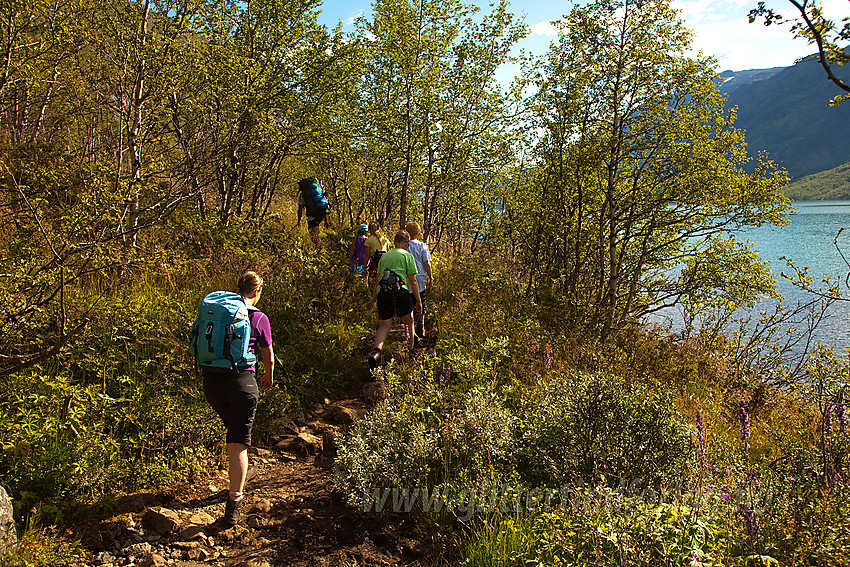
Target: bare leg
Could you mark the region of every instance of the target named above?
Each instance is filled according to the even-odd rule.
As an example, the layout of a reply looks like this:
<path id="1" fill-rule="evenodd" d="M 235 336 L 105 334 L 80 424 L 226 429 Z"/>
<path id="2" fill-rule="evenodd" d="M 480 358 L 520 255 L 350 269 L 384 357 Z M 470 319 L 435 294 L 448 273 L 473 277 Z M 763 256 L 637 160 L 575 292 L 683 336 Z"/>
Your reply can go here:
<path id="1" fill-rule="evenodd" d="M 392 318 L 385 320 L 380 320 L 377 332 L 376 331 L 375 341 L 373 345 L 374 348 L 382 349 L 387 336 L 392 326 Z"/>
<path id="2" fill-rule="evenodd" d="M 308 232 L 314 244 L 318 247 L 321 243 L 320 238 L 320 228 L 317 224 L 317 226 L 308 228 Z"/>
<path id="3" fill-rule="evenodd" d="M 424 313 L 419 313 L 414 316 L 415 322 L 414 320 L 414 325 L 416 333 L 419 338 L 424 338 Z"/>
<path id="4" fill-rule="evenodd" d="M 246 445 L 239 443 L 227 443 L 226 447 L 229 461 L 229 468 L 228 472 L 229 480 L 229 491 L 232 493 L 239 493 L 243 492 L 248 466 L 248 449 Z"/>

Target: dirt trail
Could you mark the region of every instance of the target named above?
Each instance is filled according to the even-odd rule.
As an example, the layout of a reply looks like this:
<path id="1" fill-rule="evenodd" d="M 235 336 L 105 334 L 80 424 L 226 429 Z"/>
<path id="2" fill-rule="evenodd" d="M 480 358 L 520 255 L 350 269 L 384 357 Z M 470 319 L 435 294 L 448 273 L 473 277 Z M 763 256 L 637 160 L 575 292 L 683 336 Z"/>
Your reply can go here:
<path id="1" fill-rule="evenodd" d="M 286 566 L 296 567 L 422 566 L 431 565 L 430 549 L 415 536 L 415 526 L 398 517 L 368 515 L 345 503 L 342 494 L 333 488 L 332 467 L 336 452 L 336 439 L 367 412 L 369 407 L 383 395 L 381 382 L 365 384 L 363 397 L 325 402 L 308 414 L 301 413 L 280 420 L 280 432 L 268 445 L 250 448 L 250 459 L 258 473 L 247 485 L 242 521 L 235 527 L 224 529 L 215 522 L 223 513 L 227 485 L 226 471 L 221 471 L 206 483 L 169 496 L 133 495 L 119 502 L 119 515 L 99 523 L 101 538 L 112 543 L 105 550 L 94 554 L 86 564 L 107 567 L 131 566 L 148 567 L 197 567 L 203 565 L 255 567 Z"/>
<path id="2" fill-rule="evenodd" d="M 223 565 L 352 566 L 429 565 L 427 550 L 418 542 L 405 535 L 405 526 L 391 519 L 365 515 L 344 502 L 341 493 L 335 491 L 331 479 L 331 469 L 335 452 L 334 438 L 347 424 L 347 420 L 361 418 L 367 409 L 363 401 L 350 399 L 335 402 L 327 406 L 319 417 L 302 427 L 302 434 L 323 436 L 322 452 L 292 461 L 289 453 L 260 449 L 254 460 L 258 466 L 258 478 L 249 485 L 250 498 L 248 512 L 242 524 L 248 528 L 239 542 L 234 540 Z M 297 437 L 294 443 L 283 439 L 278 445 L 298 447 L 302 454 L 315 450 Z"/>
<path id="3" fill-rule="evenodd" d="M 345 502 L 342 494 L 333 487 L 332 474 L 338 439 L 387 393 L 384 382 L 371 381 L 364 364 L 361 371 L 364 382 L 356 397 L 323 402 L 306 411 L 276 419 L 270 428 L 277 433 L 249 450 L 250 463 L 257 468 L 256 476 L 247 483 L 241 522 L 232 528 L 223 528 L 215 521 L 223 515 L 227 489 L 227 471 L 219 471 L 206 481 L 168 495 L 137 494 L 122 498 L 117 504 L 117 515 L 99 522 L 97 528 L 103 550 L 93 554 L 85 566 L 112 567 L 264 567 L 281 566 L 302 567 L 431 566 L 433 551 L 420 535 L 414 521 L 399 516 L 366 514 Z M 401 343 L 403 335 L 395 328 L 390 340 Z M 369 348 L 365 345 L 356 356 L 362 361 Z M 433 339 L 422 345 L 423 349 L 434 348 Z"/>

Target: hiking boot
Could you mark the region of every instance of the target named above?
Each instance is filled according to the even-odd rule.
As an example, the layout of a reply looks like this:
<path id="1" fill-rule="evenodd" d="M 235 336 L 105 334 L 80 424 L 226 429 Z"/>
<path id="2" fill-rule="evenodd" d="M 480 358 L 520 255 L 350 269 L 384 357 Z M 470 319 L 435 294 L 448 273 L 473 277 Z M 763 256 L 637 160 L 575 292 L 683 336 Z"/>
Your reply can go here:
<path id="1" fill-rule="evenodd" d="M 224 516 L 221 519 L 221 524 L 230 527 L 235 526 L 239 521 L 241 517 L 241 508 L 244 501 L 244 497 L 238 501 L 235 501 L 228 497 L 226 503 Z"/>
<path id="2" fill-rule="evenodd" d="M 368 366 L 372 369 L 377 368 L 381 364 L 382 354 L 381 349 L 373 348 L 367 358 Z"/>

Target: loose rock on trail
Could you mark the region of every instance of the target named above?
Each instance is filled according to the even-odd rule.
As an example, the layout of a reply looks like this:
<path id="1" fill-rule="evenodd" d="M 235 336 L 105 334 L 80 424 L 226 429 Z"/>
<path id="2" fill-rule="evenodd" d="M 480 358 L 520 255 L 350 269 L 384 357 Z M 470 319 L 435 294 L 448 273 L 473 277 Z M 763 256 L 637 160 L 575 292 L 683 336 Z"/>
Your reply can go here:
<path id="1" fill-rule="evenodd" d="M 247 484 L 241 523 L 225 530 L 215 523 L 223 514 L 227 483 L 226 470 L 193 494 L 176 494 L 170 501 L 164 502 L 152 495 L 134 495 L 118 502 L 119 515 L 100 523 L 99 528 L 107 550 L 94 554 L 91 564 L 99 566 L 161 566 L 192 567 L 204 565 L 259 567 L 284 566 L 430 566 L 430 550 L 403 518 L 368 515 L 345 503 L 342 494 L 333 487 L 331 470 L 336 451 L 336 440 L 344 430 L 365 414 L 369 406 L 383 396 L 382 382 L 370 382 L 365 385 L 360 399 L 327 400 L 308 414 L 302 412 L 281 421 L 281 432 L 268 447 L 250 448 L 250 461 L 257 469 L 256 477 Z"/>

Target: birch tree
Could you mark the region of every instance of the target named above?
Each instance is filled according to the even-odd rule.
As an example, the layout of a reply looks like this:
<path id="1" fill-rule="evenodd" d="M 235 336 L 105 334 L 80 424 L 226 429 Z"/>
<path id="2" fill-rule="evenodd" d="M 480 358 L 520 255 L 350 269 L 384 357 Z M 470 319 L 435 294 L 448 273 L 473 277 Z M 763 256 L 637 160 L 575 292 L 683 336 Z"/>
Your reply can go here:
<path id="1" fill-rule="evenodd" d="M 603 1 L 575 9 L 559 23 L 561 34 L 540 67 L 533 107 L 544 132 L 528 186 L 518 186 L 511 207 L 526 207 L 531 218 L 525 225 L 523 250 L 529 274 L 530 292 L 553 286 L 562 298 L 566 316 L 581 327 L 595 329 L 602 337 L 662 306 L 674 304 L 684 296 L 713 289 L 723 291 L 714 297 L 745 302 L 771 287 L 770 277 L 746 244 L 734 239 L 735 233 L 746 226 L 785 222 L 785 200 L 778 191 L 787 178 L 762 159 L 747 173 L 744 134 L 734 128 L 734 112 L 725 114 L 711 60 L 688 56 L 690 34 L 665 0 Z"/>

